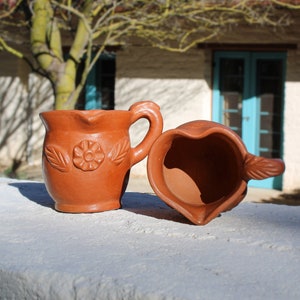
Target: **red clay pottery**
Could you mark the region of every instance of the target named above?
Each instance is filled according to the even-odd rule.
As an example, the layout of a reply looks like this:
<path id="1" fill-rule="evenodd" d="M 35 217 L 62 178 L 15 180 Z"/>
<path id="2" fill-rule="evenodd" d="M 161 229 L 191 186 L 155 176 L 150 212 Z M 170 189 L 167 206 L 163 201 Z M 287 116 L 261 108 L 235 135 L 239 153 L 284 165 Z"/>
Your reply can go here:
<path id="1" fill-rule="evenodd" d="M 42 112 L 40 116 L 46 129 L 43 150 L 43 175 L 48 192 L 55 202 L 55 208 L 60 211 L 76 213 L 85 212 L 94 212 L 110 210 L 120 208 L 121 204 L 120 200 L 126 188 L 130 168 L 147 156 L 152 144 L 162 132 L 162 119 L 159 108 L 156 104 L 150 101 L 143 101 L 132 105 L 128 111 L 114 110 L 92 110 L 88 111 L 68 110 Z M 132 148 L 130 144 L 129 129 L 131 125 L 141 118 L 146 118 L 149 122 L 149 129 L 145 137 L 136 147 Z"/>
<path id="2" fill-rule="evenodd" d="M 271 159 L 255 156 L 247 152 L 246 148 L 239 136 L 226 126 L 210 121 L 194 121 L 182 125 L 174 129 L 164 132 L 154 143 L 149 154 L 147 167 L 150 184 L 157 195 L 170 206 L 180 212 L 192 222 L 201 225 L 206 224 L 223 212 L 231 209 L 240 203 L 247 193 L 247 182 L 251 179 L 263 179 L 279 175 L 284 171 L 284 163 L 278 159 Z"/>

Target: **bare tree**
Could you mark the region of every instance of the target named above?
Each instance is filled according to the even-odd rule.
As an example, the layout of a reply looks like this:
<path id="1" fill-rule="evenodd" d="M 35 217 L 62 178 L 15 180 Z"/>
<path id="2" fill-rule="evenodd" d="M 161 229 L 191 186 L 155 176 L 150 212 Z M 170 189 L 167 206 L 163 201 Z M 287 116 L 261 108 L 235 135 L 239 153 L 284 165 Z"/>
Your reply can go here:
<path id="1" fill-rule="evenodd" d="M 237 23 L 260 24 L 267 26 L 288 26 L 292 20 L 288 11 L 300 8 L 299 0 L 184 0 L 156 0 L 152 1 L 140 0 L 101 0 L 96 1 L 88 0 L 26 0 L 0 0 L 0 24 L 2 28 L 12 26 L 27 27 L 30 31 L 30 39 L 31 49 L 34 59 L 26 58 L 24 54 L 12 48 L 4 35 L 0 36 L 0 48 L 26 60 L 34 70 L 49 78 L 53 85 L 56 109 L 70 109 L 74 107 L 85 82 L 89 72 L 99 57 L 105 50 L 107 46 L 121 46 L 129 43 L 134 40 L 170 51 L 184 52 L 200 43 L 222 34 L 230 26 Z M 78 67 L 84 56 L 85 63 L 81 80 L 76 86 L 76 75 Z M 69 40 L 70 49 L 67 56 L 63 51 L 65 40 Z"/>

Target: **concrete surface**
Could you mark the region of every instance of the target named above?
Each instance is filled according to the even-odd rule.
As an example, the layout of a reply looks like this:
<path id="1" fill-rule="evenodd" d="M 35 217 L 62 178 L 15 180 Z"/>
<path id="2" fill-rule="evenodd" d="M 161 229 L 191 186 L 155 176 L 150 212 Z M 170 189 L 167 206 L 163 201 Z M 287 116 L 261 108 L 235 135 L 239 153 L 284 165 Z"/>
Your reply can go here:
<path id="1" fill-rule="evenodd" d="M 257 203 L 262 198 L 267 198 L 265 191 L 251 189 L 245 201 L 231 211 L 223 214 L 205 226 L 196 226 L 191 224 L 181 215 L 166 205 L 146 188 L 145 181 L 136 178 L 131 181 L 122 200 L 123 209 L 93 214 L 67 214 L 56 212 L 42 182 L 22 181 L 0 178 L 0 299 L 164 299 L 300 299 L 300 206 L 293 206 Z"/>
<path id="2" fill-rule="evenodd" d="M 271 198 L 275 198 L 282 194 L 282 191 L 269 189 L 249 188 L 248 189 L 247 195 L 243 201 L 244 202 L 259 202 L 264 199 L 267 200 Z M 154 193 L 148 180 L 147 177 L 141 176 L 131 176 L 126 190 L 128 192 Z"/>

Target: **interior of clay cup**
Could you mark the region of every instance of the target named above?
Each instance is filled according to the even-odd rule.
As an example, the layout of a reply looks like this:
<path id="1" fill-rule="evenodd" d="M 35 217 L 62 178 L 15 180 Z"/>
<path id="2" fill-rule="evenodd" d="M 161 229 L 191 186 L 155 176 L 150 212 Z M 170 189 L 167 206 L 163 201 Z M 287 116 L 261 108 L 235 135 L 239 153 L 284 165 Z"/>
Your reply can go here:
<path id="1" fill-rule="evenodd" d="M 181 136 L 175 138 L 172 142 L 172 144 L 165 157 L 163 165 L 163 174 L 165 183 L 168 187 L 168 190 L 180 200 L 191 205 L 198 205 L 211 203 L 230 196 L 239 186 L 241 182 L 241 166 L 242 160 L 241 155 L 236 146 L 230 139 L 221 133 L 215 133 L 199 139 L 193 139 Z"/>

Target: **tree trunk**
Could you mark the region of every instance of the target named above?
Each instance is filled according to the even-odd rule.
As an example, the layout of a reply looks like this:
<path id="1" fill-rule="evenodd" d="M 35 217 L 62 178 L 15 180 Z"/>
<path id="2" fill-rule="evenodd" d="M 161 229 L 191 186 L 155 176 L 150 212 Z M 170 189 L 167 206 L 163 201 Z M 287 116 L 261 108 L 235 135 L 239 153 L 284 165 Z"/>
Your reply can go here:
<path id="1" fill-rule="evenodd" d="M 58 73 L 58 77 L 55 83 L 54 81 L 55 97 L 55 104 L 54 108 L 58 110 L 74 109 L 77 99 L 74 93 L 76 86 L 75 87 L 76 73 L 76 67 L 75 63 L 70 60 L 69 59 L 66 63 L 62 64 L 62 72 Z"/>
<path id="2" fill-rule="evenodd" d="M 63 55 L 61 39 L 59 30 L 53 10 L 49 0 L 35 0 L 33 7 L 34 13 L 32 19 L 31 39 L 32 51 L 40 66 L 48 76 L 54 86 L 55 102 L 54 109 L 74 109 L 79 93 L 79 88 L 83 86 L 82 83 L 76 91 L 76 78 L 77 66 L 81 59 L 88 44 L 92 42 L 91 30 L 89 26 L 91 19 L 91 15 L 93 0 L 86 0 L 84 5 L 83 12 L 78 22 L 76 34 L 70 50 L 69 56 L 65 62 Z M 88 71 L 88 64 L 83 77 L 86 78 Z"/>

